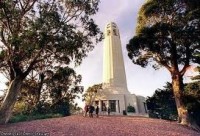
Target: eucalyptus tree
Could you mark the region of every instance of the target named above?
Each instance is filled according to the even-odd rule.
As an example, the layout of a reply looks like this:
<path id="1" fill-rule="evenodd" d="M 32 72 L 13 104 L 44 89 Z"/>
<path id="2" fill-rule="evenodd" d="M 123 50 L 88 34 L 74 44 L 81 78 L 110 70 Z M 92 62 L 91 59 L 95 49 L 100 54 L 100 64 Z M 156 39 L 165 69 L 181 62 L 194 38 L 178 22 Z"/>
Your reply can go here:
<path id="1" fill-rule="evenodd" d="M 82 78 L 81 75 L 77 75 L 75 71 L 72 68 L 68 67 L 57 67 L 55 72 L 53 71 L 47 71 L 48 73 L 48 78 L 45 79 L 44 84 L 44 90 L 45 90 L 50 94 L 50 98 L 52 98 L 52 102 L 53 104 L 56 103 L 61 100 L 66 98 L 70 101 L 72 101 L 76 98 L 78 93 L 82 93 L 83 91 L 83 87 L 78 85 L 80 84 Z"/>
<path id="2" fill-rule="evenodd" d="M 0 1 L 0 71 L 9 75 L 9 86 L 0 110 L 0 123 L 6 123 L 11 115 L 12 110 L 18 95 L 21 89 L 22 83 L 32 70 L 41 71 L 45 66 L 64 65 L 68 65 L 73 61 L 76 65 L 81 64 L 82 58 L 86 57 L 88 52 L 94 48 L 93 43 L 98 42 L 101 38 L 101 33 L 91 16 L 95 14 L 98 10 L 98 6 L 99 0 L 58 0 L 7 0 L 3 1 Z"/>
<path id="3" fill-rule="evenodd" d="M 137 64 L 145 67 L 149 64 L 156 69 L 161 67 L 165 67 L 169 71 L 171 75 L 173 91 L 175 98 L 178 114 L 178 121 L 182 124 L 190 125 L 191 124 L 189 115 L 186 106 L 183 102 L 183 94 L 184 90 L 183 81 L 183 77 L 185 73 L 193 62 L 199 63 L 199 58 L 195 54 L 199 51 L 200 43 L 200 4 L 198 0 L 147 0 L 140 10 L 138 20 L 138 25 L 136 31 L 136 35 L 130 40 L 128 46 L 127 44 L 128 55 L 134 64 Z"/>
<path id="4" fill-rule="evenodd" d="M 71 68 L 67 66 L 68 67 L 55 67 L 55 69 L 53 70 L 49 70 L 45 72 L 45 76 L 42 90 L 41 91 L 39 103 L 41 103 L 36 107 L 43 106 L 43 102 L 45 106 L 45 104 L 50 97 L 51 99 L 50 103 L 51 111 L 48 112 L 60 113 L 64 115 L 68 115 L 69 112 L 70 114 L 70 110 L 69 105 L 73 105 L 74 99 L 79 96 L 76 94 L 82 93 L 83 91 L 83 87 L 79 85 L 81 81 L 81 75 L 77 75 L 75 71 Z M 39 112 L 41 111 L 36 111 Z"/>

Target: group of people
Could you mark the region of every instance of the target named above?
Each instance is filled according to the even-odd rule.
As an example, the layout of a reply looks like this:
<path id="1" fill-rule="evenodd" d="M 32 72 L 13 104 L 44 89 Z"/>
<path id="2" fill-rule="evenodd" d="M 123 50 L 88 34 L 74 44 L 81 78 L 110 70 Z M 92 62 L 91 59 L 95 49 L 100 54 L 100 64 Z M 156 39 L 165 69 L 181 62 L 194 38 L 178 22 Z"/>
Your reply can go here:
<path id="1" fill-rule="evenodd" d="M 85 105 L 84 110 L 84 116 L 86 117 L 89 112 L 89 117 L 91 117 L 92 119 L 93 115 L 94 110 L 97 118 L 98 116 L 99 118 L 99 107 L 97 104 L 95 107 L 92 105 Z M 105 109 L 102 111 L 106 111 L 108 112 L 108 115 L 110 115 L 110 111 L 111 111 L 109 106 L 107 109 L 107 111 L 106 108 L 107 107 L 102 107 Z"/>
<path id="2" fill-rule="evenodd" d="M 85 105 L 84 110 L 84 116 L 86 117 L 89 112 L 89 117 L 93 118 L 93 113 L 95 110 L 96 117 L 99 117 L 99 108 L 97 104 L 95 108 L 93 105 Z"/>

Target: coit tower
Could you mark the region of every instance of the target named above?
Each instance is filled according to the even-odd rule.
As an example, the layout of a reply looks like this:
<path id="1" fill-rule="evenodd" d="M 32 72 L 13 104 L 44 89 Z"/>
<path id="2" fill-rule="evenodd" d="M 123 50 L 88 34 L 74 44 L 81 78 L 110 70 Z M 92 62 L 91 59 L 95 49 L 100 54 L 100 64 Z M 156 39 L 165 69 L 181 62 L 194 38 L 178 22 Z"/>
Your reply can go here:
<path id="1" fill-rule="evenodd" d="M 115 23 L 111 22 L 106 25 L 104 35 L 103 55 L 103 79 L 104 87 L 111 87 L 122 88 L 126 93 L 127 89 L 127 85 L 125 71 L 123 58 L 121 44 L 119 29 Z"/>
<path id="2" fill-rule="evenodd" d="M 134 95 L 136 94 L 132 94 L 128 91 L 127 86 L 125 70 L 123 58 L 122 51 L 120 36 L 119 30 L 116 24 L 112 22 L 106 25 L 104 33 L 103 57 L 103 88 L 98 91 L 94 101 L 95 101 L 95 104 L 98 104 L 100 109 L 100 113 L 104 113 L 109 107 L 111 112 L 114 115 L 123 114 L 127 109 L 129 105 L 134 107 L 135 109 L 135 113 L 139 114 L 140 113 L 145 114 L 146 112 L 144 107 L 145 97 L 139 96 Z"/>

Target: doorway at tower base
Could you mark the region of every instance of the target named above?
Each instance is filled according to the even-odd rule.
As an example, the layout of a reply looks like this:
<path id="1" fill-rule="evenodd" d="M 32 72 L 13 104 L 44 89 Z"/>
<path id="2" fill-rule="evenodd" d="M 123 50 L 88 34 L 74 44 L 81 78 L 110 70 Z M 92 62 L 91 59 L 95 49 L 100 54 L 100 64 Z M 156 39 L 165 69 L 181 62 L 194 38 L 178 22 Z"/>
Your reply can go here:
<path id="1" fill-rule="evenodd" d="M 100 95 L 97 95 L 93 103 L 94 106 L 98 105 L 99 107 L 99 114 L 102 115 L 108 115 L 108 111 L 110 111 L 110 115 L 121 115 L 138 116 L 148 116 L 147 111 L 145 100 L 145 97 L 141 96 L 137 96 L 134 94 L 114 94 L 104 93 Z M 128 112 L 127 110 L 128 106 L 130 106 L 134 107 L 135 112 Z"/>

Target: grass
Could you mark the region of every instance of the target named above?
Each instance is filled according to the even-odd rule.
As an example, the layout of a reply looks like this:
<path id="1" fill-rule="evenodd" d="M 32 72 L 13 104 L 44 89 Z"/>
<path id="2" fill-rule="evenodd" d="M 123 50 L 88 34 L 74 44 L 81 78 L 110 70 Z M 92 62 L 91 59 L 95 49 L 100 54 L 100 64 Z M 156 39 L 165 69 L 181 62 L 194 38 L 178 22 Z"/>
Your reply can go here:
<path id="1" fill-rule="evenodd" d="M 43 114 L 29 115 L 20 114 L 18 115 L 12 116 L 9 121 L 9 123 L 14 123 L 26 121 L 36 120 L 40 119 L 53 118 L 61 117 L 64 115 L 58 114 Z"/>

